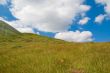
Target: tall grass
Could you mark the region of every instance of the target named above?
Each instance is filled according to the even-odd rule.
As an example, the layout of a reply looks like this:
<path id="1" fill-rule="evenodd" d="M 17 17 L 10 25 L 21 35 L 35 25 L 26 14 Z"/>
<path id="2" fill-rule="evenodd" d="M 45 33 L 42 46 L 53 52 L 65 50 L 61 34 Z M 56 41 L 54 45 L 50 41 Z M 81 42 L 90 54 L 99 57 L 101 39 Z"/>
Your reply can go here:
<path id="1" fill-rule="evenodd" d="M 13 39 L 11 36 L 10 40 L 12 41 L 0 39 L 0 73 L 110 73 L 110 43 L 71 43 L 58 40 L 52 39 L 46 37 L 38 36 L 30 34 L 25 34 L 23 35 Z"/>

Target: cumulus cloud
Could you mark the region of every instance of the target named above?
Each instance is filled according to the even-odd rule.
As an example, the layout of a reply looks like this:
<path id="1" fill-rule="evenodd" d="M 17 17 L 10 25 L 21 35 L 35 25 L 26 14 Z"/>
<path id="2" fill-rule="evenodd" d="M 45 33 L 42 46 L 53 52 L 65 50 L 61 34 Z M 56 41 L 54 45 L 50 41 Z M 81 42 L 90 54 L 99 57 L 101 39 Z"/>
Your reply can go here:
<path id="1" fill-rule="evenodd" d="M 82 11 L 81 14 L 82 17 L 86 15 L 85 11 L 86 12 L 89 11 L 91 8 L 91 6 L 85 5 L 80 5 L 79 9 L 80 7 L 80 11 Z"/>
<path id="2" fill-rule="evenodd" d="M 99 15 L 95 18 L 95 22 L 98 23 L 102 23 L 106 16 L 106 15 L 101 14 Z"/>
<path id="3" fill-rule="evenodd" d="M 91 7 L 87 5 L 80 5 L 80 9 L 83 11 L 87 11 L 90 10 Z"/>
<path id="4" fill-rule="evenodd" d="M 91 32 L 90 31 L 86 31 L 80 32 L 81 31 L 72 32 L 74 31 L 70 31 L 66 32 L 61 32 L 56 34 L 55 37 L 56 39 L 60 39 L 71 42 L 89 42 L 93 40 L 92 37 L 93 36 Z"/>
<path id="5" fill-rule="evenodd" d="M 62 32 L 67 31 L 72 23 L 72 22 L 77 15 L 83 13 L 84 13 L 90 9 L 90 6 L 86 5 L 83 4 L 84 0 L 11 0 L 12 2 L 12 8 L 10 8 L 11 11 L 14 16 L 19 19 L 19 20 L 11 22 L 10 23 L 13 27 L 18 28 L 33 28 L 41 31 L 52 32 Z"/>
<path id="6" fill-rule="evenodd" d="M 106 13 L 110 16 L 110 0 L 95 0 L 97 4 L 98 3 L 101 4 L 105 6 L 104 8 Z"/>
<path id="7" fill-rule="evenodd" d="M 79 21 L 78 24 L 83 25 L 87 23 L 90 19 L 89 17 L 85 17 Z"/>

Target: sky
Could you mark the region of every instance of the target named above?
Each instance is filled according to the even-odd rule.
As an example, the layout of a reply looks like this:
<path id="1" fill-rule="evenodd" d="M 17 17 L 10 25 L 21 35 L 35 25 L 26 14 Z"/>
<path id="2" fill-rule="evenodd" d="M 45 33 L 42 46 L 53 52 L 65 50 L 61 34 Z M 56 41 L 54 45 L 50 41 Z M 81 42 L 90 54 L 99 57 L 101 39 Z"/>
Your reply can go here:
<path id="1" fill-rule="evenodd" d="M 0 0 L 0 20 L 4 21 L 6 22 L 19 31 L 23 33 L 34 33 L 40 35 L 51 37 L 58 39 L 60 39 L 71 42 L 110 42 L 110 4 L 110 0 Z"/>

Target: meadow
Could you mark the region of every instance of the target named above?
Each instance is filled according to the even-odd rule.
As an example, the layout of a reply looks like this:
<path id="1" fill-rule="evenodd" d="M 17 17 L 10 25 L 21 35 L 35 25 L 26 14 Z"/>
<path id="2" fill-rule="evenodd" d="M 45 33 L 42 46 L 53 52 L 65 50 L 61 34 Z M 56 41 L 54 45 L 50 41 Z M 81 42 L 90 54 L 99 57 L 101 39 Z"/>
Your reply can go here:
<path id="1" fill-rule="evenodd" d="M 4 37 L 0 37 L 0 73 L 110 73 L 110 43 L 93 43 L 95 42 L 87 43 L 75 43 L 67 42 L 60 40 L 58 40 L 33 34 L 23 34 L 18 36 Z"/>

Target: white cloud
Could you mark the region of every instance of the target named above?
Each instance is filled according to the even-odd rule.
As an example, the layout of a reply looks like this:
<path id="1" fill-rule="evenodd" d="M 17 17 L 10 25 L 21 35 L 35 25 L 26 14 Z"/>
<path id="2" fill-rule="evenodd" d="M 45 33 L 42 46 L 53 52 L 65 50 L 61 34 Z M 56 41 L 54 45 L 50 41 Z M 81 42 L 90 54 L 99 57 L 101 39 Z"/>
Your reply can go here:
<path id="1" fill-rule="evenodd" d="M 90 10 L 91 6 L 85 5 L 80 5 L 80 7 L 79 7 L 81 11 L 86 11 Z"/>
<path id="2" fill-rule="evenodd" d="M 104 8 L 106 13 L 110 16 L 110 0 L 96 0 L 96 4 L 97 3 L 101 4 L 105 6 Z"/>
<path id="3" fill-rule="evenodd" d="M 35 33 L 38 35 L 40 35 L 40 32 Z"/>
<path id="4" fill-rule="evenodd" d="M 19 19 L 19 20 L 12 22 L 10 22 L 12 26 L 16 28 L 20 28 L 23 27 L 24 29 L 30 27 L 28 28 L 33 28 L 37 29 L 41 31 L 54 32 L 63 32 L 68 30 L 72 22 L 77 14 L 79 14 L 84 13 L 90 9 L 90 6 L 86 5 L 83 5 L 84 0 L 12 0 L 13 7 L 10 9 L 12 13 L 15 17 Z"/>
<path id="5" fill-rule="evenodd" d="M 7 2 L 10 0 L 0 0 L 0 4 L 4 5 L 8 3 Z"/>
<path id="6" fill-rule="evenodd" d="M 22 28 L 16 28 L 17 30 L 23 33 L 34 33 L 33 29 L 31 28 L 24 28 L 26 29 Z"/>
<path id="7" fill-rule="evenodd" d="M 100 3 L 104 4 L 106 3 L 104 2 L 108 0 L 94 0 L 98 3 Z"/>
<path id="8" fill-rule="evenodd" d="M 15 25 L 19 23 L 20 22 L 14 21 L 13 23 L 5 20 L 1 17 L 0 16 L 0 21 L 3 21 L 11 25 L 12 27 L 12 24 L 15 29 L 16 27 L 16 30 L 20 31 L 18 32 L 27 33 L 34 33 L 34 32 L 33 28 L 28 27 L 24 27 L 26 26 L 21 24 L 22 25 Z M 35 34 L 40 34 L 38 32 Z"/>
<path id="9" fill-rule="evenodd" d="M 1 16 L 0 19 L 0 21 L 3 21 L 4 20 Z"/>
<path id="10" fill-rule="evenodd" d="M 82 31 L 84 32 L 77 31 L 75 32 L 71 31 L 67 31 L 69 32 L 65 32 L 57 33 L 55 36 L 56 39 L 60 39 L 71 42 L 89 42 L 93 40 L 92 37 L 92 33 L 89 31 Z"/>
<path id="11" fill-rule="evenodd" d="M 79 21 L 78 24 L 83 25 L 87 23 L 90 19 L 89 17 L 85 17 Z"/>
<path id="12" fill-rule="evenodd" d="M 91 6 L 85 5 L 80 5 L 80 8 L 79 6 L 80 10 L 81 13 L 79 14 L 83 17 L 86 16 L 86 12 L 90 10 L 91 8 Z M 81 12 L 81 11 L 82 11 L 83 12 Z"/>
<path id="13" fill-rule="evenodd" d="M 106 15 L 101 14 L 99 15 L 95 18 L 95 22 L 98 23 L 102 23 L 106 16 Z"/>

